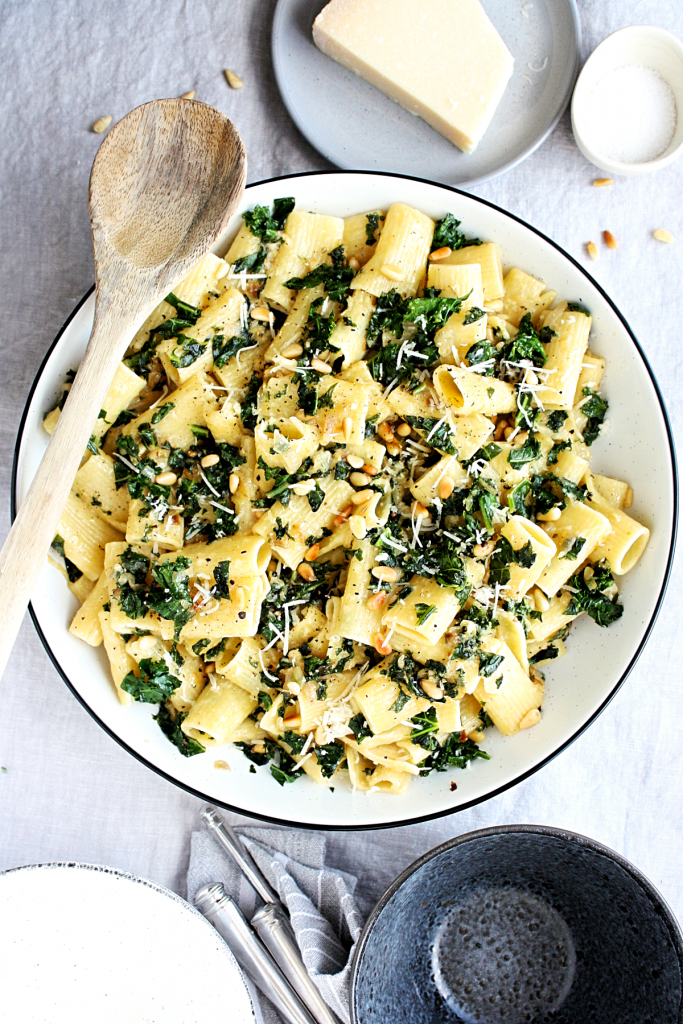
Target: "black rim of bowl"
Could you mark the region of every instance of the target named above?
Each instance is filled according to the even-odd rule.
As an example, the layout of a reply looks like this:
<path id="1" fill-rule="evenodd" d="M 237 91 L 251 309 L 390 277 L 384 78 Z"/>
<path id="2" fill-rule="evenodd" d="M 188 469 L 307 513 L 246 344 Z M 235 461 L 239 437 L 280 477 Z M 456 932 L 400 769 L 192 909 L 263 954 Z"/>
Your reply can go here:
<path id="1" fill-rule="evenodd" d="M 674 914 L 661 894 L 647 877 L 632 863 L 612 849 L 586 836 L 566 830 L 549 826 L 512 824 L 490 827 L 463 834 L 441 844 L 424 854 L 409 866 L 394 880 L 375 906 L 366 923 L 357 944 L 352 966 L 350 989 L 350 1006 L 351 1024 L 362 1024 L 356 1013 L 356 986 L 365 949 L 377 921 L 391 899 L 407 880 L 424 865 L 445 851 L 490 837 L 509 834 L 536 835 L 558 839 L 566 843 L 580 846 L 607 857 L 622 868 L 639 884 L 653 904 L 660 909 L 683 972 L 683 935 Z M 678 1010 L 678 1020 L 683 1021 L 683 1001 Z"/>
<path id="2" fill-rule="evenodd" d="M 569 106 L 581 67 L 581 49 L 582 39 L 580 15 L 576 0 L 566 0 L 572 16 L 575 51 L 569 83 L 565 95 L 556 112 L 538 137 L 516 156 L 506 161 L 495 169 L 470 179 L 459 181 L 457 185 L 448 185 L 447 187 L 459 190 L 484 184 L 518 166 L 531 156 L 546 140 L 554 130 Z M 299 116 L 299 110 L 291 100 L 288 87 L 288 80 L 283 70 L 278 51 L 278 28 L 286 16 L 285 9 L 290 0 L 279 0 L 273 18 L 273 30 L 271 36 L 271 58 L 280 96 L 289 114 L 299 131 L 314 149 L 335 166 L 335 170 L 358 173 L 351 168 L 344 168 L 337 164 L 329 152 L 327 146 L 320 144 L 320 140 L 314 137 L 306 121 Z M 364 173 L 386 173 L 369 170 Z M 400 174 L 396 176 L 415 177 L 410 175 Z"/>
<path id="3" fill-rule="evenodd" d="M 518 223 L 549 244 L 574 266 L 602 296 L 624 328 L 643 361 L 659 403 L 667 435 L 671 465 L 673 496 L 671 535 L 666 567 L 657 599 L 639 645 L 627 667 L 601 705 L 579 729 L 535 765 L 501 786 L 481 796 L 458 805 L 424 815 L 400 818 L 377 824 L 345 825 L 310 823 L 265 814 L 221 801 L 198 790 L 161 769 L 132 748 L 100 719 L 74 686 L 49 645 L 32 603 L 29 610 L 36 631 L 53 665 L 71 692 L 99 726 L 126 751 L 161 777 L 197 798 L 238 814 L 272 823 L 303 829 L 352 832 L 377 830 L 430 821 L 459 812 L 498 796 L 536 773 L 570 745 L 593 723 L 612 700 L 631 672 L 647 642 L 659 613 L 670 578 L 675 548 L 679 508 L 679 493 L 676 455 L 669 417 L 655 376 L 644 352 L 625 318 L 598 282 L 570 255 L 548 236 L 519 217 L 488 201 L 472 195 L 461 189 L 425 178 L 389 172 L 334 169 L 275 176 L 252 183 L 247 189 L 270 183 L 295 181 L 302 178 L 332 175 L 359 175 L 405 179 L 440 188 L 489 208 Z M 17 480 L 20 452 L 27 418 L 32 399 L 50 356 L 74 318 L 94 291 L 93 285 L 67 318 L 42 360 L 28 394 L 18 429 L 14 452 L 10 489 L 11 497 L 11 520 L 15 520 L 17 509 Z"/>

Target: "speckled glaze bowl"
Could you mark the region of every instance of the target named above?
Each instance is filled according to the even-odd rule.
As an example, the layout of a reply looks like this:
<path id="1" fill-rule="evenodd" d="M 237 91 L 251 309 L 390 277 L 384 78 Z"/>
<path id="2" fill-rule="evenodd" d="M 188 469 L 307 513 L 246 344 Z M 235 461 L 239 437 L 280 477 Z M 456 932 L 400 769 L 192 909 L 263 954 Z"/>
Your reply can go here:
<path id="1" fill-rule="evenodd" d="M 519 825 L 481 830 L 458 837 L 427 853 L 398 877 L 375 908 L 360 939 L 353 967 L 351 1004 L 353 1024 L 438 1024 L 673 1024 L 683 1021 L 683 937 L 671 912 L 652 884 L 634 867 L 616 853 L 586 837 L 548 827 Z"/>

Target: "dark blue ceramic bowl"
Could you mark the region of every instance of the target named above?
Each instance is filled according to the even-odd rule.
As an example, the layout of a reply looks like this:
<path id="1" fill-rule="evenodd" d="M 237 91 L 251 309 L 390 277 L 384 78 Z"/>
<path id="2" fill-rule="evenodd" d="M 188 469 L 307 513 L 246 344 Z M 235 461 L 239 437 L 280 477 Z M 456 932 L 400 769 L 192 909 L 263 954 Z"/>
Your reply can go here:
<path id="1" fill-rule="evenodd" d="M 622 857 L 588 838 L 544 826 L 501 826 L 470 833 L 443 844 L 413 863 L 389 888 L 367 922 L 354 961 L 351 999 L 353 1024 L 577 1024 L 676 1024 L 683 1021 L 683 940 L 675 918 L 651 883 Z"/>

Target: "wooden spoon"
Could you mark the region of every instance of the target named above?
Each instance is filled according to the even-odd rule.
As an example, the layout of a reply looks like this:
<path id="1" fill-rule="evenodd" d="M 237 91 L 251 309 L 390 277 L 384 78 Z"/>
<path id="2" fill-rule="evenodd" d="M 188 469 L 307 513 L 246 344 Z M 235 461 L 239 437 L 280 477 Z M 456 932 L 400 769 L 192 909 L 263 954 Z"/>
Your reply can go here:
<path id="1" fill-rule="evenodd" d="M 132 111 L 113 128 L 100 147 L 91 171 L 89 199 L 96 272 L 96 306 L 93 330 L 84 357 L 48 447 L 0 554 L 0 671 L 2 675 L 32 591 L 56 531 L 79 464 L 118 365 L 137 328 L 179 280 L 213 246 L 228 226 L 244 191 L 246 159 L 242 140 L 231 122 L 215 108 L 191 100 L 169 99 L 151 102 Z"/>

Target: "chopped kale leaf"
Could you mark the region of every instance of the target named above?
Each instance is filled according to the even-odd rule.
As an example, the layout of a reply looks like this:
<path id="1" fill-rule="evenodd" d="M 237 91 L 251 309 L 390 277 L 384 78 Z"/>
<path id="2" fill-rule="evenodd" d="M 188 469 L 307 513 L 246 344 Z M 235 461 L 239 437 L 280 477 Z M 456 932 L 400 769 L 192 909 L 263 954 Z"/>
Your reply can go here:
<path id="1" fill-rule="evenodd" d="M 541 453 L 541 446 L 540 442 L 534 433 L 530 432 L 527 438 L 521 446 L 512 448 L 508 455 L 508 463 L 515 469 L 534 461 L 540 457 Z"/>
<path id="2" fill-rule="evenodd" d="M 366 215 L 366 224 L 365 228 L 366 232 L 366 242 L 368 246 L 374 245 L 377 240 L 376 238 L 376 234 L 380 219 L 380 214 L 377 212 L 373 212 Z"/>
<path id="3" fill-rule="evenodd" d="M 320 265 L 304 277 L 294 277 L 284 282 L 284 287 L 297 290 L 316 287 L 323 284 L 330 298 L 334 301 L 342 302 L 356 271 L 346 265 L 343 247 L 340 245 L 329 254 L 333 263 Z"/>
<path id="4" fill-rule="evenodd" d="M 345 756 L 345 749 L 342 743 L 335 741 L 329 744 L 320 746 L 316 746 L 315 751 L 316 758 L 323 777 L 328 778 L 332 777 L 338 768 Z"/>
<path id="5" fill-rule="evenodd" d="M 565 441 L 555 442 L 548 454 L 547 459 L 547 465 L 553 465 L 557 463 L 559 454 L 563 451 L 572 449 L 572 442 L 566 439 Z"/>
<path id="6" fill-rule="evenodd" d="M 426 776 L 432 771 L 443 772 L 449 767 L 464 769 L 470 761 L 479 758 L 489 760 L 490 756 L 477 745 L 473 740 L 469 739 L 463 733 L 459 735 L 453 734 L 449 735 L 443 744 L 435 749 L 421 765 L 420 776 Z"/>
<path id="7" fill-rule="evenodd" d="M 176 746 L 182 755 L 188 757 L 205 752 L 205 747 L 195 739 L 187 736 L 181 729 L 182 722 L 187 718 L 187 713 L 176 713 L 174 719 L 166 706 L 162 704 L 159 709 L 158 714 L 153 717 L 169 740 Z"/>
<path id="8" fill-rule="evenodd" d="M 267 253 L 266 247 L 260 245 L 255 252 L 237 259 L 232 266 L 232 272 L 235 274 L 246 273 L 250 272 L 255 274 L 260 272 L 263 267 Z"/>
<path id="9" fill-rule="evenodd" d="M 411 741 L 428 750 L 432 750 L 436 748 L 438 744 L 433 734 L 439 730 L 439 725 L 437 715 L 437 711 L 434 706 L 430 706 L 426 711 L 419 713 L 410 720 L 416 728 L 411 731 L 410 736 Z"/>
<path id="10" fill-rule="evenodd" d="M 568 585 L 575 591 L 568 606 L 565 611 L 564 615 L 577 615 L 584 610 L 598 625 L 606 627 L 623 615 L 623 607 L 616 596 L 612 597 L 607 593 L 614 587 L 614 579 L 607 562 L 603 561 L 591 567 L 593 575 L 587 574 L 586 568 L 571 578 Z"/>
<path id="11" fill-rule="evenodd" d="M 584 398 L 589 398 L 581 406 L 581 412 L 589 419 L 583 432 L 583 439 L 588 446 L 591 446 L 598 436 L 603 422 L 609 406 L 607 401 L 600 395 L 586 386 L 582 391 Z"/>
<path id="12" fill-rule="evenodd" d="M 134 700 L 146 703 L 158 703 L 169 698 L 182 682 L 170 673 L 165 662 L 147 658 L 141 660 L 138 667 L 141 675 L 137 676 L 132 671 L 127 673 L 121 684 L 121 688 L 132 695 Z"/>
<path id="13" fill-rule="evenodd" d="M 373 735 L 372 731 L 369 726 L 365 717 L 362 713 L 359 713 L 350 719 L 349 725 L 353 732 L 356 742 L 361 743 L 366 738 Z"/>
<path id="14" fill-rule="evenodd" d="M 437 610 L 436 605 L 429 605 L 425 603 L 416 603 L 415 610 L 417 625 L 419 626 L 423 625 L 430 616 L 434 614 Z"/>
<path id="15" fill-rule="evenodd" d="M 193 326 L 201 316 L 201 310 L 197 307 L 178 299 L 174 293 L 169 293 L 166 297 L 165 301 L 175 307 L 177 313 L 184 321 L 189 321 Z"/>
<path id="16" fill-rule="evenodd" d="M 504 656 L 482 651 L 478 651 L 479 663 L 479 675 L 483 677 L 488 677 L 492 676 L 504 660 Z"/>
<path id="17" fill-rule="evenodd" d="M 175 406 L 175 403 L 171 402 L 167 402 L 156 408 L 151 418 L 151 424 L 156 425 L 170 413 Z"/>
<path id="18" fill-rule="evenodd" d="M 585 538 L 581 537 L 576 537 L 573 541 L 571 546 L 560 558 L 573 561 L 576 561 L 582 550 L 586 542 Z"/>
<path id="19" fill-rule="evenodd" d="M 482 245 L 481 239 L 476 238 L 468 238 L 459 229 L 461 222 L 451 213 L 447 213 L 443 218 L 437 221 L 432 242 L 432 250 L 447 247 L 456 250 L 467 246 Z"/>

